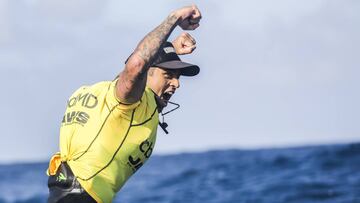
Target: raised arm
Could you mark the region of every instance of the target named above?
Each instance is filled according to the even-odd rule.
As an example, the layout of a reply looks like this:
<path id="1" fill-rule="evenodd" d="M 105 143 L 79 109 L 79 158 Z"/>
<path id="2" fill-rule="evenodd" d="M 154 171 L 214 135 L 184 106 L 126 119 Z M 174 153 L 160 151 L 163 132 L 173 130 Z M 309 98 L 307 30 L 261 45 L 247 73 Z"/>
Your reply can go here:
<path id="1" fill-rule="evenodd" d="M 194 30 L 199 26 L 199 22 L 201 18 L 201 15 L 197 7 L 195 5 L 184 7 L 173 12 L 157 27 L 153 31 L 146 35 L 138 45 L 128 60 L 123 71 L 120 73 L 116 88 L 116 94 L 120 101 L 131 104 L 140 100 L 145 88 L 148 69 L 153 62 L 157 55 L 158 51 L 166 41 L 173 30 L 178 25 L 185 30 Z"/>

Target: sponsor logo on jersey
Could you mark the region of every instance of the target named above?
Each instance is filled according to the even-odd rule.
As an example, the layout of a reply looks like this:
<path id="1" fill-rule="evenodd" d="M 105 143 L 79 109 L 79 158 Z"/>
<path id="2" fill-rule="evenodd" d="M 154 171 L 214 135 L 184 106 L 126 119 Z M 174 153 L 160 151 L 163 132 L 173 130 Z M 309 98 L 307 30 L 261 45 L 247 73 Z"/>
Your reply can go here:
<path id="1" fill-rule="evenodd" d="M 154 143 L 147 140 L 145 140 L 139 145 L 139 149 L 141 153 L 142 153 L 145 158 L 143 159 L 140 158 L 142 157 L 138 157 L 136 158 L 131 155 L 128 157 L 128 165 L 132 168 L 133 172 L 136 172 L 144 163 L 151 155 L 153 151 Z"/>

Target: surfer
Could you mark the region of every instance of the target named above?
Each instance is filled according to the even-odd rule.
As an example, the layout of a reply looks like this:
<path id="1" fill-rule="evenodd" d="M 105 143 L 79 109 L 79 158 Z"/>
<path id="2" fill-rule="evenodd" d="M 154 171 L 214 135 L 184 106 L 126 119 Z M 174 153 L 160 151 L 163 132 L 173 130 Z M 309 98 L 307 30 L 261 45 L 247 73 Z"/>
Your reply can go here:
<path id="1" fill-rule="evenodd" d="M 87 202 L 111 203 L 115 195 L 130 177 L 143 165 L 153 152 L 156 138 L 156 133 L 158 125 L 166 131 L 166 123 L 159 121 L 159 114 L 163 114 L 162 109 L 170 103 L 170 98 L 180 86 L 179 81 L 179 76 L 196 76 L 200 70 L 198 66 L 180 61 L 178 55 L 191 54 L 196 47 L 196 41 L 187 33 L 183 33 L 172 42 L 167 42 L 168 37 L 177 26 L 185 30 L 194 30 L 199 27 L 201 16 L 199 9 L 194 5 L 175 10 L 159 25 L 142 39 L 126 62 L 124 70 L 112 81 L 103 81 L 90 86 L 84 86 L 75 91 L 69 99 L 60 130 L 60 151 L 51 158 L 47 172 L 49 176 L 48 185 L 50 194 L 48 199 L 48 203 Z"/>

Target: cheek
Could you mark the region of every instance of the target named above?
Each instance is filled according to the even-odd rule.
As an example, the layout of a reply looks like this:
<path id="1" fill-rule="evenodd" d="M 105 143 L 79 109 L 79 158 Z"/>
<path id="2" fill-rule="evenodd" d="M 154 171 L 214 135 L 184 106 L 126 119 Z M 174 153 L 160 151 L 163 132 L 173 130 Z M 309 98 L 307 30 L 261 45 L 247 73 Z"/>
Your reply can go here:
<path id="1" fill-rule="evenodd" d="M 164 91 L 167 90 L 170 86 L 170 82 L 169 84 L 168 80 L 163 80 L 162 82 L 162 86 Z"/>

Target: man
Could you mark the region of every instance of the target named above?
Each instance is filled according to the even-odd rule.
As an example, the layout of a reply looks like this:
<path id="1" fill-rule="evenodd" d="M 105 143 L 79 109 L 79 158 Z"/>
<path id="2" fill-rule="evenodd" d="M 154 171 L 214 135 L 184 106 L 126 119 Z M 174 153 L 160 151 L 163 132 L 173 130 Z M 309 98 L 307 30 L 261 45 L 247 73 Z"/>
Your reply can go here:
<path id="1" fill-rule="evenodd" d="M 60 130 L 60 153 L 54 155 L 50 161 L 48 172 L 49 176 L 48 184 L 50 193 L 48 202 L 74 202 L 78 203 L 87 202 L 111 202 L 117 191 L 121 188 L 131 175 L 137 171 L 151 155 L 155 143 L 157 127 L 159 122 L 158 115 L 179 86 L 179 75 L 192 76 L 199 74 L 199 66 L 182 62 L 176 54 L 190 54 L 195 48 L 195 41 L 187 32 L 180 35 L 172 44 L 166 40 L 177 25 L 186 30 L 193 30 L 198 27 L 201 17 L 199 9 L 194 5 L 175 10 L 159 26 L 143 38 L 125 64 L 125 68 L 114 81 L 101 82 L 91 86 L 84 86 L 75 91 L 68 101 L 67 107 Z"/>

